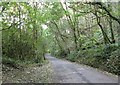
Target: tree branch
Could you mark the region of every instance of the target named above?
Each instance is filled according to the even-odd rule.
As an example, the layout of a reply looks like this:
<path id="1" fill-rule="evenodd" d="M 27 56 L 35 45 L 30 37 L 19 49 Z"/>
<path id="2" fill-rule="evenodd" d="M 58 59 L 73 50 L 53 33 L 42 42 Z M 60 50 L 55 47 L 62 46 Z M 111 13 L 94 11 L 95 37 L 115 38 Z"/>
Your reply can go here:
<path id="1" fill-rule="evenodd" d="M 99 8 L 103 9 L 112 19 L 116 21 L 120 24 L 120 19 L 117 18 L 113 16 L 105 6 L 102 6 L 104 5 L 100 2 L 90 2 L 87 4 L 98 5 L 99 5 Z"/>
<path id="2" fill-rule="evenodd" d="M 18 23 L 13 23 L 7 28 L 1 29 L 0 31 L 2 31 L 10 29 L 12 26 L 17 24 Z"/>

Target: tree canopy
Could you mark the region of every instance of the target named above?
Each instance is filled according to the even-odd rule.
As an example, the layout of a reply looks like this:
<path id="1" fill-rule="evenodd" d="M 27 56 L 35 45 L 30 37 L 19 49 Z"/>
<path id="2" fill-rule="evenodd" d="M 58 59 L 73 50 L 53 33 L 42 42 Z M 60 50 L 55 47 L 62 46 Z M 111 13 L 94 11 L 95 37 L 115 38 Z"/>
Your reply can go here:
<path id="1" fill-rule="evenodd" d="M 120 3 L 118 2 L 105 2 L 107 3 L 99 2 L 0 2 L 0 12 L 2 19 L 0 21 L 2 24 L 2 29 L 0 29 L 1 32 L 2 30 L 2 51 L 3 63 L 6 64 L 6 62 L 12 60 L 25 62 L 28 61 L 36 62 L 40 62 L 44 61 L 45 57 L 44 58 L 45 53 L 50 53 L 53 55 L 68 59 L 72 61 L 79 61 L 82 63 L 97 67 L 101 67 L 99 65 L 95 65 L 96 60 L 107 68 L 104 69 L 114 73 L 118 73 L 118 63 L 117 65 L 118 60 L 118 56 L 116 55 L 115 55 L 119 48 L 119 39 L 120 17 Z"/>

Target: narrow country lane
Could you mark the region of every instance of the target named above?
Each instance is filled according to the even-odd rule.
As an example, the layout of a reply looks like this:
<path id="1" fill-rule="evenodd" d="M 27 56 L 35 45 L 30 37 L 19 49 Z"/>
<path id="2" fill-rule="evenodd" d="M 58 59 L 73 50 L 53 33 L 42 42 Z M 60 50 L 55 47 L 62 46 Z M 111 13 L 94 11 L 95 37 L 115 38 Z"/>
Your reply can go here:
<path id="1" fill-rule="evenodd" d="M 74 63 L 69 62 L 69 61 L 58 59 L 53 57 L 49 54 L 46 54 L 46 57 L 52 64 L 54 72 L 54 76 L 55 75 L 53 80 L 55 80 L 52 82 L 57 83 L 118 83 L 118 77 L 104 72 L 98 70 L 88 66 L 79 65 Z"/>

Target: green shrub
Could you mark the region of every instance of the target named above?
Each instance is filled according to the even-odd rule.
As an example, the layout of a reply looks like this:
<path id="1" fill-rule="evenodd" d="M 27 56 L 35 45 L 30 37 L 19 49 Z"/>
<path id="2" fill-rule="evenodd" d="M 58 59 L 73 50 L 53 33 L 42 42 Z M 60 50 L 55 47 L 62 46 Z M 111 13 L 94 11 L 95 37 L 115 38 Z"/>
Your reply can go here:
<path id="1" fill-rule="evenodd" d="M 55 52 L 51 54 L 55 56 L 58 57 L 63 58 L 67 57 L 68 54 L 66 50 L 55 50 L 57 51 L 53 51 Z"/>
<path id="2" fill-rule="evenodd" d="M 10 58 L 3 56 L 2 59 L 2 64 L 15 68 L 19 68 L 20 64 L 19 66 L 18 61 L 12 58 Z"/>
<path id="3" fill-rule="evenodd" d="M 78 57 L 78 53 L 75 51 L 71 51 L 69 55 L 68 53 L 67 59 L 74 62 L 76 61 Z"/>
<path id="4" fill-rule="evenodd" d="M 103 46 L 97 47 L 96 49 L 90 48 L 92 49 L 83 50 L 79 51 L 78 54 L 79 56 L 77 60 L 76 61 L 80 62 L 80 63 L 88 65 L 93 67 L 102 69 L 112 73 L 119 74 L 119 72 L 120 72 L 118 68 L 119 68 L 120 64 L 118 63 L 119 61 L 118 56 L 119 54 L 120 55 L 119 53 L 118 55 L 119 48 L 117 45 L 111 44 L 113 45 L 109 45 L 105 47 Z"/>
<path id="5" fill-rule="evenodd" d="M 108 60 L 110 56 L 113 51 L 117 50 L 118 46 L 119 45 L 113 44 L 105 46 L 103 50 L 103 55 L 102 53 L 103 57 L 102 57 L 106 62 L 107 58 Z"/>
<path id="6" fill-rule="evenodd" d="M 111 53 L 110 57 L 107 61 L 105 65 L 106 68 L 104 69 L 112 73 L 119 74 L 120 70 L 119 72 L 119 65 L 120 67 L 118 56 L 119 56 L 118 53 L 119 49 Z"/>

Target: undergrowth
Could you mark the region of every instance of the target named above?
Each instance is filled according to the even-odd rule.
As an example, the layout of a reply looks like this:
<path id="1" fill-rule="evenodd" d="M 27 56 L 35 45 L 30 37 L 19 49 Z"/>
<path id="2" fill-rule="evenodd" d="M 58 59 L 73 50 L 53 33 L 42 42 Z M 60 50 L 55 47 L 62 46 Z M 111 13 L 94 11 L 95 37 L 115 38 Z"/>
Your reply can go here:
<path id="1" fill-rule="evenodd" d="M 73 62 L 76 62 L 87 65 L 97 68 L 99 68 L 99 69 L 107 71 L 114 74 L 119 75 L 120 71 L 119 70 L 119 65 L 120 67 L 118 56 L 119 56 L 118 52 L 119 54 L 119 46 L 114 44 L 111 45 L 103 46 L 104 45 L 93 48 L 91 48 L 84 50 L 75 51 L 71 51 L 69 55 L 68 53 L 66 57 L 65 54 L 63 58 L 62 56 L 62 58 L 69 60 Z M 56 53 L 59 58 L 62 55 L 59 55 L 63 53 L 59 52 L 57 53 Z"/>

